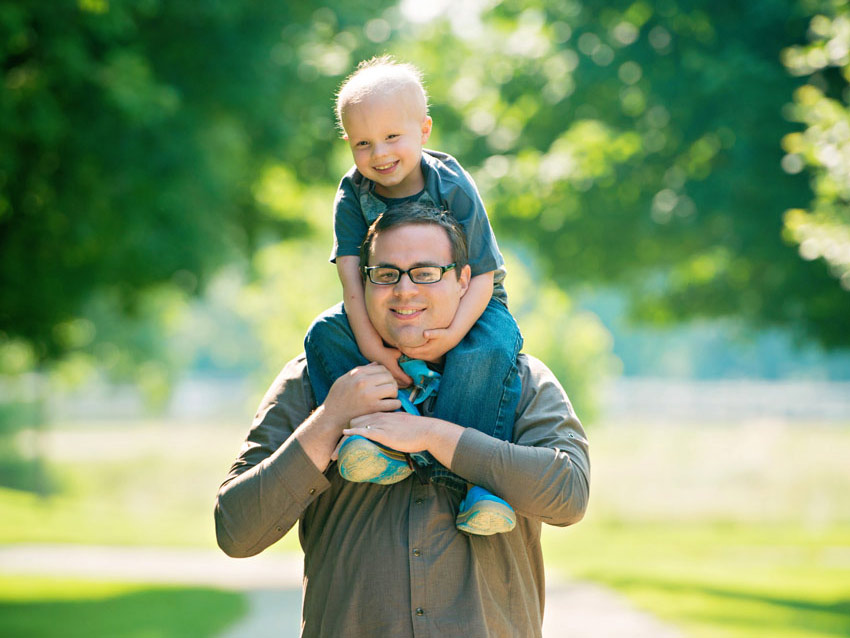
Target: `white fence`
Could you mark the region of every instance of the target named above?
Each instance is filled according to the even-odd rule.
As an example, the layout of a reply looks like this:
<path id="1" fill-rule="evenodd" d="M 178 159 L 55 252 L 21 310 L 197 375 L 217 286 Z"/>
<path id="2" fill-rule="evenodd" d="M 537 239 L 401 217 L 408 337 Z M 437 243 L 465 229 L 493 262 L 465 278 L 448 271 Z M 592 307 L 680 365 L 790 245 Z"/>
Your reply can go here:
<path id="1" fill-rule="evenodd" d="M 705 423 L 763 419 L 768 420 L 850 422 L 850 382 L 804 381 L 774 381 L 749 379 L 706 381 L 622 377 L 607 384 L 601 394 L 600 411 L 606 420 L 621 420 L 631 418 L 642 421 L 655 420 Z"/>
<path id="2" fill-rule="evenodd" d="M 607 382 L 600 393 L 600 416 L 606 420 L 625 420 L 703 423 L 755 420 L 838 422 L 850 423 L 850 382 L 805 381 L 731 380 L 705 381 L 623 377 Z M 251 380 L 194 378 L 182 381 L 176 388 L 163 416 L 178 419 L 220 419 L 250 421 L 265 388 Z M 70 421 L 116 419 L 132 419 L 146 416 L 146 409 L 140 396 L 134 387 L 93 384 L 78 393 L 51 397 L 48 409 L 52 421 Z"/>

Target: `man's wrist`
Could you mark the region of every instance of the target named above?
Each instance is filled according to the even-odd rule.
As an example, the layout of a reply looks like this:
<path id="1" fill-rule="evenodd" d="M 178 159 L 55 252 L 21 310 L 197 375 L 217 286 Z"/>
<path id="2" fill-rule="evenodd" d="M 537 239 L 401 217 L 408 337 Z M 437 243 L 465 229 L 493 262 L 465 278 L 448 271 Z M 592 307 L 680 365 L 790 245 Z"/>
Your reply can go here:
<path id="1" fill-rule="evenodd" d="M 429 426 L 429 434 L 427 444 L 427 449 L 441 464 L 450 469 L 456 448 L 465 428 L 459 425 L 440 419 L 431 418 L 432 423 Z"/>
<path id="2" fill-rule="evenodd" d="M 320 471 L 325 471 L 330 461 L 330 456 L 337 442 L 342 434 L 342 429 L 347 425 L 347 421 L 342 423 L 342 417 L 330 410 L 323 404 L 317 408 L 297 430 L 294 435 L 307 455 Z"/>

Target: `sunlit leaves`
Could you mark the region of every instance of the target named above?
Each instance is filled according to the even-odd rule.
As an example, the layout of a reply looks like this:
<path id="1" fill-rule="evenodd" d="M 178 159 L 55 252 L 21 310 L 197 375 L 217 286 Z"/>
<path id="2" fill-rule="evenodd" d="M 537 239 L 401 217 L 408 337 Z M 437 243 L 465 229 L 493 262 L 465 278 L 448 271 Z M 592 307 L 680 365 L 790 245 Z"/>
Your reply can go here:
<path id="1" fill-rule="evenodd" d="M 524 336 L 523 351 L 542 359 L 568 390 L 570 397 L 583 419 L 592 419 L 597 407 L 597 393 L 603 379 L 619 371 L 619 361 L 610 353 L 613 345 L 610 333 L 592 313 L 577 310 L 569 296 L 555 285 L 541 277 L 535 264 L 525 262 L 510 252 L 505 255 L 510 276 L 505 280 L 512 311 Z"/>
<path id="2" fill-rule="evenodd" d="M 788 47 L 783 52 L 783 62 L 791 73 L 801 76 L 813 75 L 812 83 L 800 87 L 794 94 L 793 116 L 806 126 L 804 132 L 786 135 L 782 142 L 787 155 L 782 159 L 782 167 L 787 173 L 796 174 L 807 168 L 815 197 L 808 211 L 796 207 L 787 211 L 784 218 L 785 237 L 799 245 L 800 256 L 807 261 L 824 259 L 844 289 L 850 291 L 850 108 L 847 104 L 850 88 L 850 6 L 837 4 L 829 14 L 814 15 L 809 25 L 810 44 Z M 839 69 L 843 77 L 841 98 L 826 95 L 822 75 L 830 66 Z"/>

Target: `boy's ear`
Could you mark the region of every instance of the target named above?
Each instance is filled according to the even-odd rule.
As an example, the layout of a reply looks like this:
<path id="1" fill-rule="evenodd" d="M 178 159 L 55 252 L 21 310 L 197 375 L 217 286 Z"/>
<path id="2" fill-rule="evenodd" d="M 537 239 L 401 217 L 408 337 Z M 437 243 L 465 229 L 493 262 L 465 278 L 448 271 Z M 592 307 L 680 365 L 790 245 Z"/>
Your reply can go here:
<path id="1" fill-rule="evenodd" d="M 422 144 L 426 143 L 430 136 L 432 128 L 432 118 L 426 114 L 422 122 Z"/>

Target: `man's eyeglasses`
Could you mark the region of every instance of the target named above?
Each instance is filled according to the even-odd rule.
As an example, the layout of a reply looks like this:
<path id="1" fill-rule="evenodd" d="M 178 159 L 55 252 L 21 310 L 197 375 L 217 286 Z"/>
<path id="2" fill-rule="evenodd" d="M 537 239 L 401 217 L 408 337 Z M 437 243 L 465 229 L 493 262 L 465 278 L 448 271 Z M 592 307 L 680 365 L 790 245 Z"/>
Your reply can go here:
<path id="1" fill-rule="evenodd" d="M 412 282 L 416 284 L 433 284 L 439 282 L 442 278 L 444 273 L 455 268 L 456 263 L 452 263 L 445 266 L 421 266 L 403 270 L 395 267 L 387 266 L 382 266 L 364 267 L 363 270 L 371 283 L 379 285 L 394 285 L 399 281 L 402 275 L 407 274 Z"/>

